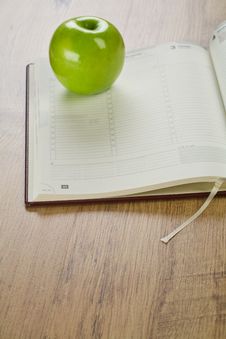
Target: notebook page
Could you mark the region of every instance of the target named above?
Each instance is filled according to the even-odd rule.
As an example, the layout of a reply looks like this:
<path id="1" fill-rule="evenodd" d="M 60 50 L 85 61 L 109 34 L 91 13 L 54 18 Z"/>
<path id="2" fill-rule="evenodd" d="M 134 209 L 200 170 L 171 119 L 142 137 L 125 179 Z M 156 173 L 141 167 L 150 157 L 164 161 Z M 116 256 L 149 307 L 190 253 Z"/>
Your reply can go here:
<path id="1" fill-rule="evenodd" d="M 121 76 L 111 89 L 104 93 L 94 96 L 86 97 L 67 92 L 55 79 L 46 61 L 37 65 L 36 69 L 39 97 L 39 158 L 40 190 L 42 194 L 76 194 L 81 198 L 87 198 L 88 194 L 94 196 L 106 196 L 121 195 L 173 185 L 179 182 L 198 182 L 201 178 L 214 180 L 214 176 L 223 177 L 226 172 L 226 126 L 224 121 L 222 103 L 216 85 L 216 81 L 207 51 L 197 46 L 185 44 L 169 44 L 142 51 L 129 54 Z"/>
<path id="2" fill-rule="evenodd" d="M 210 41 L 209 47 L 211 56 L 216 74 L 221 93 L 224 102 L 224 106 L 226 109 L 226 21 L 219 25 L 218 27 L 214 32 Z"/>
<path id="3" fill-rule="evenodd" d="M 177 145 L 179 150 L 180 162 L 189 161 L 190 158 L 199 156 L 198 149 L 208 161 L 208 155 L 203 153 L 212 153 L 210 160 L 214 160 L 214 154 L 218 153 L 217 148 L 226 145 L 226 124 L 224 118 L 224 111 L 216 80 L 209 57 L 208 52 L 201 47 L 189 44 L 161 45 L 154 50 L 155 60 L 148 57 L 142 61 L 136 62 L 135 58 L 128 63 L 126 72 L 122 75 L 119 84 L 111 89 L 114 106 L 114 125 L 119 145 L 117 149 L 118 154 L 149 150 L 151 144 L 153 148 L 166 150 L 171 145 Z M 136 82 L 134 73 L 138 73 Z M 132 142 L 136 135 L 136 143 Z M 218 158 L 222 156 L 220 151 Z"/>

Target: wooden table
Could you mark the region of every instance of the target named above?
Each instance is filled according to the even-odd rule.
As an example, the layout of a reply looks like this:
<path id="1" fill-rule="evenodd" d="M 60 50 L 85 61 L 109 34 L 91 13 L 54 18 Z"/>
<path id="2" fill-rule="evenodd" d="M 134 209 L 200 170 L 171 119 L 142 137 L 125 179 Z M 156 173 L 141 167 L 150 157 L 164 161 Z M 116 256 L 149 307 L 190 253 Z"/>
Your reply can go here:
<path id="1" fill-rule="evenodd" d="M 23 203 L 24 183 L 24 115 L 25 87 L 25 65 L 41 56 L 47 56 L 50 37 L 58 24 L 70 17 L 82 15 L 96 15 L 110 20 L 119 28 L 125 39 L 127 50 L 172 40 L 187 40 L 207 46 L 212 30 L 226 18 L 226 3 L 222 0 L 126 0 L 122 1 L 116 0 L 57 0 L 53 1 L 27 0 L 1 0 L 0 5 L 0 209 L 0 339 L 30 339 L 108 338 L 113 339 L 164 338 L 195 339 L 226 338 L 226 198 L 216 198 L 204 214 L 166 246 L 158 240 L 192 214 L 202 204 L 202 199 L 185 199 L 168 201 L 138 202 L 114 204 L 34 208 L 26 210 Z"/>

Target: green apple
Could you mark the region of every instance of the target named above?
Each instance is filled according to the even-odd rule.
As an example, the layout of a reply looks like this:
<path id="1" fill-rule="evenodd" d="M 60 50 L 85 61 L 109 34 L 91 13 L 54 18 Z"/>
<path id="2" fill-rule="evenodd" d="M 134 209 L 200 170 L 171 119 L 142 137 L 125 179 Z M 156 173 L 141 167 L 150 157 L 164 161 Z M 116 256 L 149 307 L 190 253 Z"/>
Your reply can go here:
<path id="1" fill-rule="evenodd" d="M 99 93 L 109 88 L 118 77 L 123 67 L 125 56 L 125 48 L 122 36 L 113 24 L 103 19 L 96 17 L 83 17 L 85 16 L 70 19 L 62 23 L 55 31 L 51 40 L 49 48 L 49 57 L 51 66 L 58 80 L 68 89 L 79 94 L 94 94 Z"/>

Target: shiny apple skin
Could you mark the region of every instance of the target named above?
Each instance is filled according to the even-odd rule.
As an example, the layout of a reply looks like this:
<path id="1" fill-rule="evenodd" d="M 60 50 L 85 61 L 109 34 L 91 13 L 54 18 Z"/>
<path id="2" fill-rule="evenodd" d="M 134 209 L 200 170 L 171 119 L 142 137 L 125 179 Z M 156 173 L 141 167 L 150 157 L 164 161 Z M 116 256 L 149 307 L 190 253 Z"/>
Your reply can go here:
<path id="1" fill-rule="evenodd" d="M 123 39 L 120 33 L 114 25 L 103 19 L 96 17 L 78 17 L 67 20 L 57 28 L 52 37 L 49 48 L 49 58 L 51 66 L 58 80 L 70 91 L 85 95 L 96 94 L 106 90 L 112 85 L 119 75 L 123 67 L 125 56 L 125 47 Z"/>

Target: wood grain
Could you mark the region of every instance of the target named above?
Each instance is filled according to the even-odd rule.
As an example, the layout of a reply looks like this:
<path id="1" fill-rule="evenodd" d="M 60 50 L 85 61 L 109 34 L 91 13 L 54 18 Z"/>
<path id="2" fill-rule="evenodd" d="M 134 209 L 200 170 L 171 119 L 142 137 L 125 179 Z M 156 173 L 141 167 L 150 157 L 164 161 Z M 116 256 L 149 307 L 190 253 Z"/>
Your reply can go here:
<path id="1" fill-rule="evenodd" d="M 96 15 L 112 21 L 122 32 L 128 50 L 172 40 L 187 40 L 207 46 L 210 35 L 215 26 L 226 18 L 226 2 L 218 0 L 139 0 L 109 1 L 99 0 L 57 0 L 53 1 L 23 0 L 1 0 L 0 7 L 0 169 L 1 176 L 0 187 L 0 339 L 35 338 L 49 339 L 90 338 L 105 338 L 116 339 L 139 338 L 162 339 L 167 338 L 192 339 L 226 338 L 226 198 L 216 198 L 204 214 L 166 246 L 159 241 L 160 237 L 170 231 L 194 212 L 201 204 L 203 200 L 195 199 L 94 205 L 86 205 L 34 208 L 26 210 L 23 203 L 24 179 L 24 121 L 25 65 L 41 56 L 47 56 L 49 39 L 57 25 L 67 18 L 80 15 Z"/>

